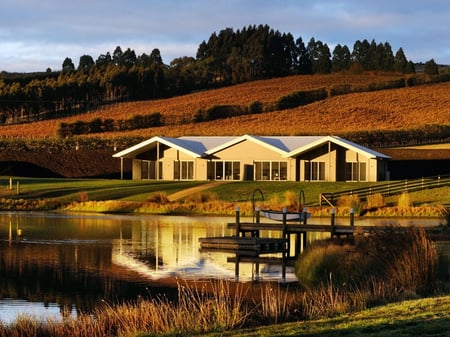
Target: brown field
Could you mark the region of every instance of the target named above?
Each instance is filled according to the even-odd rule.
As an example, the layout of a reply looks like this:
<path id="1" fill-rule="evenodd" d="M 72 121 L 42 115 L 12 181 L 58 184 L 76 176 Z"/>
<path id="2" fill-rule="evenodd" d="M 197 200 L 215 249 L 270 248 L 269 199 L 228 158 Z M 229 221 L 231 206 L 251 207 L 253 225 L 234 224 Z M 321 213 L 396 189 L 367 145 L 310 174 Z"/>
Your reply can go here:
<path id="1" fill-rule="evenodd" d="M 255 115 L 248 115 L 210 122 L 153 128 L 123 132 L 107 133 L 93 135 L 109 138 L 128 135 L 149 137 L 155 135 L 173 136 L 192 135 L 235 135 L 248 134 L 271 135 L 338 134 L 349 131 L 409 129 L 432 124 L 450 124 L 450 82 L 412 87 L 343 95 L 334 97 L 298 108 Z M 221 104 L 247 105 L 255 101 L 266 102 L 274 102 L 281 96 L 300 90 L 305 90 L 341 84 L 361 85 L 398 79 L 398 75 L 376 75 L 372 74 L 354 75 L 334 74 L 330 75 L 294 76 L 247 83 L 224 88 L 200 92 L 168 99 L 117 104 L 83 114 L 56 120 L 51 120 L 12 126 L 0 126 L 0 137 L 23 137 L 40 138 L 55 137 L 59 122 L 90 121 L 95 118 L 125 119 L 135 115 L 159 112 L 166 116 L 171 115 L 183 115 L 189 118 L 199 109 Z"/>

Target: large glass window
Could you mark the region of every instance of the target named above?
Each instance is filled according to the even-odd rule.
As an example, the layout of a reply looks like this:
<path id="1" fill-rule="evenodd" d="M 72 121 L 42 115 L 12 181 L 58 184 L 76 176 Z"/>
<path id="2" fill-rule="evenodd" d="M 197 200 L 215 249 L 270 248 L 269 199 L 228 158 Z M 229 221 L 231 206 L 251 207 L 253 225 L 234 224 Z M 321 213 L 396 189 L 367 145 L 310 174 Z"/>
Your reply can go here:
<path id="1" fill-rule="evenodd" d="M 192 161 L 175 161 L 174 164 L 174 179 L 181 180 L 193 180 L 194 178 L 194 162 Z"/>
<path id="2" fill-rule="evenodd" d="M 155 162 L 157 161 L 148 161 L 145 160 L 141 161 L 141 179 L 149 179 L 153 180 L 158 179 L 162 179 L 163 174 L 162 173 L 162 163 L 161 161 Z M 157 173 L 156 167 L 157 169 L 157 165 L 159 165 L 159 170 Z"/>
<path id="3" fill-rule="evenodd" d="M 287 180 L 287 162 L 271 161 L 254 161 L 254 180 Z"/>
<path id="4" fill-rule="evenodd" d="M 305 179 L 305 180 L 314 181 L 324 181 L 325 179 L 325 162 L 313 161 L 305 161 L 304 165 Z"/>
<path id="5" fill-rule="evenodd" d="M 350 162 L 346 163 L 346 180 L 349 181 L 366 181 L 367 179 L 366 172 L 366 168 L 367 166 L 365 162 Z"/>
<path id="6" fill-rule="evenodd" d="M 240 180 L 240 161 L 213 161 L 208 164 L 208 179 L 213 180 Z"/>

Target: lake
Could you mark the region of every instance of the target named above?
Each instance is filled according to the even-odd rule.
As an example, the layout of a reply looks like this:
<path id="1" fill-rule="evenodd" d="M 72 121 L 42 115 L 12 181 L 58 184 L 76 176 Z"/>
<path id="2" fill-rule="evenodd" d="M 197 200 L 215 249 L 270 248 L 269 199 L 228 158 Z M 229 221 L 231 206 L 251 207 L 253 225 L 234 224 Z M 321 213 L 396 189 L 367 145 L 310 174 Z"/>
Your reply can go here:
<path id="1" fill-rule="evenodd" d="M 176 284 L 176 279 L 209 277 L 235 280 L 235 265 L 226 260 L 235 255 L 218 252 L 200 252 L 199 238 L 231 235 L 235 233 L 227 229 L 227 222 L 233 222 L 235 218 L 215 217 L 137 215 L 114 215 L 10 212 L 0 212 L 0 320 L 8 323 L 21 314 L 43 317 L 61 317 L 65 315 L 76 315 L 78 311 L 89 312 L 102 303 L 116 303 L 135 300 L 140 297 L 147 298 L 164 295 L 170 298 L 176 297 L 176 287 L 167 287 L 167 281 Z M 258 276 L 259 281 L 280 279 L 280 267 L 260 265 Z M 239 268 L 239 281 L 255 280 L 255 265 L 242 263 Z M 404 219 L 377 219 L 380 225 L 394 224 L 409 225 L 418 220 Z M 438 219 L 420 221 L 420 225 L 438 225 Z M 286 281 L 295 281 L 295 276 L 292 269 L 288 269 Z M 308 241 L 323 238 L 328 234 L 308 235 Z M 329 223 L 329 219 L 311 219 L 308 223 Z M 264 237 L 280 237 L 280 232 L 265 232 Z M 339 218 L 337 223 L 347 221 Z"/>

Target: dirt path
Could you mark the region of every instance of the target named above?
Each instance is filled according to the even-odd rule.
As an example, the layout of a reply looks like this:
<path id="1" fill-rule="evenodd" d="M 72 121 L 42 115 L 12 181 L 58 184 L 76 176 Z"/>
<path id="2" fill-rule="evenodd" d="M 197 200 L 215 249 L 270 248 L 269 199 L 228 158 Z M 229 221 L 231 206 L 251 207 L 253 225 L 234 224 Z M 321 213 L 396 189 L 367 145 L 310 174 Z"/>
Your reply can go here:
<path id="1" fill-rule="evenodd" d="M 184 198 L 188 196 L 216 186 L 221 184 L 228 183 L 228 181 L 217 181 L 186 189 L 172 194 L 168 196 L 169 201 L 175 201 Z"/>

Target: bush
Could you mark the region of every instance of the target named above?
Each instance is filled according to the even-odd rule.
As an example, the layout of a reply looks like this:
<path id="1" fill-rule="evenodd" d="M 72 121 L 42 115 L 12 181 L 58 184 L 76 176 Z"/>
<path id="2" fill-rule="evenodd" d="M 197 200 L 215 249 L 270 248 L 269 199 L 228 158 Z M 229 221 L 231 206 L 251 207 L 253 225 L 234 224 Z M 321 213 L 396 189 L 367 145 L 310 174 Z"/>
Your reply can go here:
<path id="1" fill-rule="evenodd" d="M 361 210 L 361 201 L 358 195 L 356 194 L 352 194 L 350 195 L 346 195 L 340 196 L 337 202 L 337 206 L 342 207 L 354 208 L 354 214 L 356 215 L 360 214 Z"/>
<path id="2" fill-rule="evenodd" d="M 360 267 L 359 255 L 355 250 L 353 246 L 347 245 L 339 245 L 332 242 L 321 242 L 313 245 L 309 248 L 297 259 L 295 268 L 297 277 L 300 285 L 308 289 L 328 284 L 330 281 L 335 285 L 342 285 L 362 276 L 357 274 L 355 267 Z"/>
<path id="3" fill-rule="evenodd" d="M 376 194 L 371 194 L 367 196 L 367 201 L 366 208 L 368 209 L 384 207 L 386 205 L 385 202 L 384 196 L 380 193 L 374 193 Z"/>
<path id="4" fill-rule="evenodd" d="M 307 91 L 299 91 L 280 97 L 277 103 L 279 111 L 280 110 L 288 109 L 312 103 L 317 101 L 326 99 L 328 97 L 328 93 L 326 88 L 321 88 Z"/>
<path id="5" fill-rule="evenodd" d="M 379 228 L 365 236 L 361 235 L 356 237 L 354 246 L 337 244 L 332 241 L 323 242 L 313 245 L 300 255 L 296 262 L 296 274 L 302 286 L 308 288 L 326 285 L 331 282 L 335 286 L 345 285 L 354 289 L 361 289 L 370 284 L 384 284 L 387 289 L 386 293 L 398 293 L 399 290 L 419 294 L 431 294 L 436 288 L 438 256 L 434 243 L 427 239 L 424 229 L 411 227 L 407 228 L 395 227 Z"/>
<path id="6" fill-rule="evenodd" d="M 413 204 L 410 196 L 408 192 L 404 192 L 399 196 L 398 203 L 398 207 L 401 208 L 409 208 L 413 206 Z"/>

